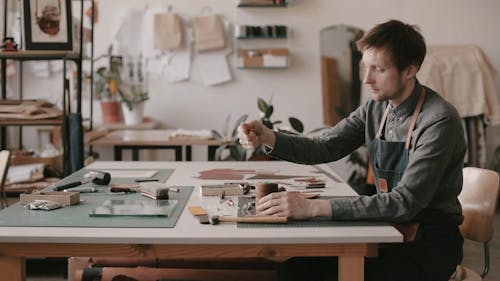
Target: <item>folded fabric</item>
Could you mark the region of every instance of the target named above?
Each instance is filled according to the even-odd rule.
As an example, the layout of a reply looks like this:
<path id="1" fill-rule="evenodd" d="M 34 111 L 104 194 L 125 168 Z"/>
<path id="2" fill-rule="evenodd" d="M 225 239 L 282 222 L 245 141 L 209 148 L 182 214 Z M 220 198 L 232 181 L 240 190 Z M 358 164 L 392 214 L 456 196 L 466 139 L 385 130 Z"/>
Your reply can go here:
<path id="1" fill-rule="evenodd" d="M 163 13 L 159 14 L 155 14 L 154 19 L 154 45 L 156 49 L 170 51 L 182 48 L 183 31 L 182 30 L 182 20 L 177 14 L 173 13 Z"/>
<path id="2" fill-rule="evenodd" d="M 210 15 L 208 16 L 201 16 L 194 18 L 193 27 L 194 25 L 194 31 L 195 51 L 200 52 L 209 51 L 221 49 L 225 47 L 225 37 L 223 24 L 221 18 L 217 15 Z"/>

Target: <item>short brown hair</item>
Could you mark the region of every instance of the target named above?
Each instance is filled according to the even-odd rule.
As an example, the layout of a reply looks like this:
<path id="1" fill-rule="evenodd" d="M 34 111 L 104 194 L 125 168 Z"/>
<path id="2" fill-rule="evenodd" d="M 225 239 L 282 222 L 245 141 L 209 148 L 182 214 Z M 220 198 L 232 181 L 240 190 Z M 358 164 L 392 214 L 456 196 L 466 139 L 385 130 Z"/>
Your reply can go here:
<path id="1" fill-rule="evenodd" d="M 361 52 L 371 48 L 384 49 L 389 56 L 392 62 L 401 71 L 412 64 L 420 67 L 424 59 L 426 52 L 426 45 L 423 36 L 417 31 L 415 26 L 409 25 L 397 20 L 391 20 L 384 23 L 378 24 L 360 39 L 356 43 L 357 47 Z"/>

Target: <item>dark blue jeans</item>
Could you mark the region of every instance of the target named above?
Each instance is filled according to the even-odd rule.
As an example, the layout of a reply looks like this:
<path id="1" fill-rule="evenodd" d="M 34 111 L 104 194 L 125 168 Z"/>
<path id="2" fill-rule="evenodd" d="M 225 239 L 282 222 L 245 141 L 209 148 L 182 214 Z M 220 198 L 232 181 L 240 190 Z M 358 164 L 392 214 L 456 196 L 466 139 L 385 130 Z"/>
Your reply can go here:
<path id="1" fill-rule="evenodd" d="M 378 256 L 373 258 L 365 258 L 365 281 L 448 281 L 451 274 L 455 271 L 456 265 L 462 261 L 463 253 L 463 239 L 457 226 L 435 225 L 420 225 L 415 241 L 398 244 L 387 244 L 380 247 Z M 333 281 L 338 280 L 338 259 L 334 257 L 296 257 L 288 260 L 281 265 L 278 271 L 278 281 Z"/>

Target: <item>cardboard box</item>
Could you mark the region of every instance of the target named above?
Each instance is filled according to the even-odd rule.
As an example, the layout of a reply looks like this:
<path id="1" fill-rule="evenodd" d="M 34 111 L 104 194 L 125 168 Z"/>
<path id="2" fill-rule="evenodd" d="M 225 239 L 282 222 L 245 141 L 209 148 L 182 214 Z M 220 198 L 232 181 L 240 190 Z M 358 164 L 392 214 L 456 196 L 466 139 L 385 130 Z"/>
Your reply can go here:
<path id="1" fill-rule="evenodd" d="M 263 65 L 263 59 L 260 55 L 259 57 L 252 57 L 244 58 L 244 67 L 262 67 Z"/>

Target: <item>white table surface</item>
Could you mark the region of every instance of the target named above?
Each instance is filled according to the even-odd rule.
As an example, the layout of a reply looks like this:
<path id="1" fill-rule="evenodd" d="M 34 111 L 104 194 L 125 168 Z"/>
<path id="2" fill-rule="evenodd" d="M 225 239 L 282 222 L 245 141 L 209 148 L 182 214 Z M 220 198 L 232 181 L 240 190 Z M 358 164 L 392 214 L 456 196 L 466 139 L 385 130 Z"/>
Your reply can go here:
<path id="1" fill-rule="evenodd" d="M 181 215 L 174 228 L 108 228 L 34 227 L 0 227 L 0 243 L 86 243 L 169 244 L 291 244 L 298 243 L 302 244 L 343 243 L 379 243 L 402 242 L 402 235 L 391 225 L 369 226 L 309 227 L 237 228 L 236 224 L 224 223 L 217 225 L 202 225 L 191 215 L 186 207 Z M 173 186 L 194 186 L 195 188 L 186 206 L 200 205 L 206 208 L 211 214 L 227 215 L 235 213 L 237 207 L 229 207 L 226 203 L 220 204 L 217 197 L 201 197 L 200 184 L 211 184 L 227 182 L 227 180 L 203 180 L 196 178 L 199 171 L 217 168 L 252 169 L 271 171 L 287 175 L 320 176 L 327 181 L 326 187 L 320 195 L 337 196 L 350 196 L 356 193 L 345 183 L 337 183 L 325 176 L 317 173 L 314 167 L 278 161 L 250 162 L 96 162 L 85 168 L 94 169 L 176 169 L 166 183 Z M 327 165 L 320 165 L 323 169 L 335 174 Z M 293 182 L 293 180 L 276 180 L 280 182 Z M 250 182 L 259 182 L 254 180 Z"/>

